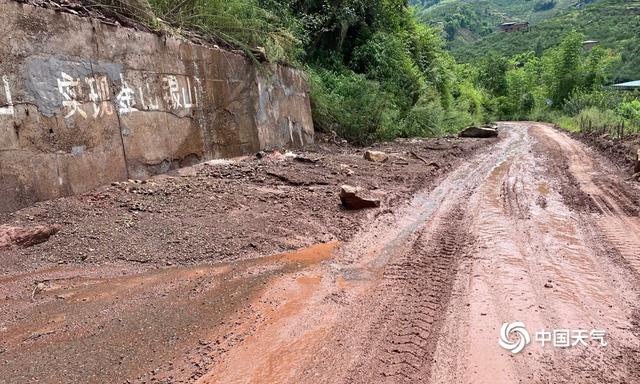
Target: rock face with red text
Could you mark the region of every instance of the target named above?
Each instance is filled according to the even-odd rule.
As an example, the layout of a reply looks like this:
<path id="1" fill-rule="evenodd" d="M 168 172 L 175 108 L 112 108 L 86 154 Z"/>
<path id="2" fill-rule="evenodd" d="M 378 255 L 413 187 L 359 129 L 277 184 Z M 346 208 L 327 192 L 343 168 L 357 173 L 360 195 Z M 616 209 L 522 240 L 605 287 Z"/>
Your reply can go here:
<path id="1" fill-rule="evenodd" d="M 260 69 L 243 54 L 108 24 L 75 15 L 11 1 L 0 0 L 0 34 L 7 43 L 0 44 L 0 128 L 0 154 L 0 212 L 11 212 L 39 201 L 83 193 L 100 186 L 129 179 L 144 179 L 209 160 L 247 155 L 266 149 L 301 148 L 315 141 L 309 98 L 308 83 L 302 72 L 286 66 L 262 64 Z"/>

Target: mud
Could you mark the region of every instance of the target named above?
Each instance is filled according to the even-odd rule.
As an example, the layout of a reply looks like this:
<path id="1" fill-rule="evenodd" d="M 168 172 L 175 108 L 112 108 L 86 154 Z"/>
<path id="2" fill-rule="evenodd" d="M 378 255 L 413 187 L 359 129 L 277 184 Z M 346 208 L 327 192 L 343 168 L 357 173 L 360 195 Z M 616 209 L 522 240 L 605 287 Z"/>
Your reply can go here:
<path id="1" fill-rule="evenodd" d="M 273 382 L 273 378 L 259 375 L 267 369 L 264 364 L 248 372 L 239 368 L 250 358 L 277 360 L 284 368 L 277 377 L 278 382 L 375 383 L 633 383 L 638 382 L 638 277 L 634 252 L 639 233 L 630 226 L 638 219 L 631 207 L 637 206 L 638 190 L 596 153 L 546 125 L 503 124 L 503 140 L 487 153 L 480 154 L 454 171 L 433 190 L 416 194 L 411 202 L 394 213 L 394 219 L 376 221 L 338 249 L 333 264 L 317 268 L 312 274 L 323 276 L 323 282 L 298 313 L 288 313 L 287 324 L 257 329 L 257 335 L 285 330 L 294 334 L 264 348 L 253 342 L 244 345 L 244 354 L 229 353 L 201 382 Z M 502 322 L 523 321 L 530 330 L 549 329 L 606 329 L 609 345 L 604 348 L 592 342 L 587 347 L 559 348 L 530 344 L 523 354 L 514 355 L 499 347 L 497 341 Z M 280 352 L 291 348 L 296 351 L 295 363 Z M 340 298 L 322 301 L 322 296 Z M 624 230 L 617 222 L 628 224 Z"/>
<path id="2" fill-rule="evenodd" d="M 305 154 L 310 161 L 252 160 L 193 169 L 188 176 L 157 180 L 163 187 L 132 183 L 111 187 L 100 201 L 107 213 L 112 200 L 135 196 L 135 203 L 167 210 L 171 205 L 131 189 L 192 188 L 173 201 L 173 192 L 164 197 L 194 218 L 185 228 L 201 236 L 211 230 L 207 220 L 228 220 L 244 192 L 256 203 L 243 212 L 254 220 L 225 221 L 226 236 L 207 235 L 201 242 L 229 250 L 229 254 L 215 258 L 201 256 L 187 244 L 196 239 L 191 235 L 144 263 L 120 260 L 111 253 L 81 262 L 71 258 L 67 264 L 45 263 L 31 255 L 38 250 L 51 253 L 54 245 L 81 249 L 79 234 L 67 232 L 33 248 L 7 252 L 0 294 L 6 295 L 0 359 L 0 382 L 65 382 L 336 383 L 640 383 L 640 220 L 638 216 L 640 189 L 605 158 L 574 139 L 546 125 L 531 123 L 502 123 L 498 140 L 486 142 L 452 141 L 386 144 L 378 148 L 392 153 L 388 164 L 363 163 L 362 154 L 344 148 Z M 559 348 L 534 341 L 536 331 L 544 329 L 605 329 L 607 347 L 590 340 L 586 346 Z M 347 213 L 338 207 L 337 188 L 345 180 L 356 181 L 384 201 L 380 210 Z M 503 322 L 524 322 L 533 340 L 520 354 L 513 354 L 497 345 Z M 137 222 L 149 240 L 106 237 L 133 248 L 159 241 L 155 231 L 178 227 L 164 213 Z M 218 216 L 192 197 L 215 204 L 214 189 L 198 189 L 223 179 L 230 195 Z M 286 188 L 291 205 L 278 210 L 265 194 Z M 92 200 L 84 197 L 50 203 L 86 208 Z M 183 266 L 164 268 L 155 260 L 186 246 L 167 260 Z M 72 219 L 87 224 L 85 232 L 99 228 L 91 215 L 81 219 L 76 213 Z M 243 234 L 258 247 L 246 252 L 236 242 Z M 441 165 L 440 171 L 409 155 L 415 150 L 418 156 Z M 25 256 L 29 271 L 16 272 L 19 256 Z M 289 243 L 293 233 L 306 235 L 305 242 Z M 303 250 L 282 254 L 289 245 Z M 183 221 L 182 212 L 171 212 Z"/>
<path id="3" fill-rule="evenodd" d="M 433 187 L 464 160 L 489 147 L 493 141 L 450 139 L 377 144 L 374 148 L 388 152 L 393 158 L 386 164 L 373 164 L 365 160 L 361 149 L 322 143 L 296 160 L 274 153 L 257 158 L 242 158 L 212 162 L 182 170 L 144 182 L 134 181 L 114 184 L 83 195 L 49 201 L 1 217 L 4 226 L 26 228 L 54 227 L 60 231 L 40 245 L 0 249 L 0 383 L 61 382 L 191 382 L 211 371 L 231 351 L 273 317 L 288 319 L 283 313 L 298 313 L 314 292 L 329 281 L 322 275 L 312 272 L 318 262 L 323 265 L 338 241 L 347 242 L 367 223 L 386 217 L 411 198 L 414 191 Z M 351 212 L 340 207 L 340 184 L 354 184 L 383 202 L 380 209 Z M 340 294 L 330 294 L 326 300 L 341 301 Z M 410 152 L 440 168 L 411 157 Z M 277 374 L 275 359 L 270 370 Z"/>
<path id="4" fill-rule="evenodd" d="M 601 153 L 605 157 L 612 162 L 624 172 L 628 173 L 630 176 L 637 172 L 637 153 L 640 148 L 640 139 L 635 135 L 626 136 L 623 139 L 613 138 L 606 134 L 593 134 L 577 133 L 571 135 L 573 138 L 586 144 L 597 152 Z"/>

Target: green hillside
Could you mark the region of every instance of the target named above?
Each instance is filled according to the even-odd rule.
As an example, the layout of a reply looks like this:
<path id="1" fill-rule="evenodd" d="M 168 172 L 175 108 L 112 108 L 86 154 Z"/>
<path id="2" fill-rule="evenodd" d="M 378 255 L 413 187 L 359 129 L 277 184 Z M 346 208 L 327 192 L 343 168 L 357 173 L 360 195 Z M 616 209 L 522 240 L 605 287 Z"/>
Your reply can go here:
<path id="1" fill-rule="evenodd" d="M 240 49 L 257 61 L 285 62 L 306 72 L 310 85 L 310 100 L 315 128 L 359 144 L 402 137 L 435 136 L 455 133 L 466 127 L 496 120 L 521 120 L 549 121 L 571 130 L 584 129 L 617 132 L 623 123 L 627 134 L 640 132 L 640 92 L 619 92 L 606 88 L 613 79 L 640 79 L 637 41 L 640 34 L 640 0 L 626 1 L 601 0 L 576 3 L 571 0 L 488 0 L 448 1 L 420 0 L 420 6 L 408 7 L 409 0 L 188 0 L 177 2 L 170 0 L 135 0 L 146 4 L 147 12 L 141 13 L 132 0 L 84 0 L 107 2 L 98 9 L 125 13 L 161 33 L 190 36 L 194 33 L 214 43 Z M 497 31 L 501 22 L 528 19 L 533 27 L 527 32 L 505 33 Z M 583 40 L 600 39 L 603 47 L 585 50 Z"/>
<path id="2" fill-rule="evenodd" d="M 501 23 L 511 21 L 527 21 L 533 25 L 550 18 L 565 10 L 583 6 L 588 2 L 592 2 L 595 0 L 518 0 L 514 1 L 498 0 L 474 0 L 470 1 L 456 0 L 412 0 L 412 4 L 417 7 L 419 17 L 428 24 L 436 26 L 442 29 L 449 49 L 454 51 L 498 31 L 498 27 Z"/>
<path id="3" fill-rule="evenodd" d="M 460 62 L 472 62 L 492 51 L 510 56 L 521 52 L 533 50 L 538 52 L 556 45 L 567 32 L 574 30 L 583 33 L 587 38 L 599 40 L 603 47 L 613 49 L 621 54 L 622 61 L 612 68 L 611 77 L 616 81 L 640 79 L 640 1 L 602 0 L 593 2 L 559 1 L 552 9 L 536 12 L 534 8 L 539 1 L 533 0 L 506 1 L 501 0 L 463 1 L 447 0 L 419 8 L 418 14 L 429 24 L 441 26 L 448 41 L 448 48 Z M 533 24 L 530 32 L 504 33 L 497 31 L 496 27 L 505 20 L 518 20 L 529 21 Z M 420 7 L 421 0 L 413 0 Z"/>
<path id="4" fill-rule="evenodd" d="M 503 20 L 517 20 L 528 21 L 534 24 L 551 17 L 563 10 L 571 8 L 578 8 L 584 6 L 585 4 L 594 2 L 594 0 L 479 0 L 412 0 L 409 2 L 416 6 L 420 9 L 422 14 L 428 18 L 440 18 L 444 15 L 461 7 L 478 11 L 479 15 L 487 14 L 487 10 L 491 18 L 497 17 Z"/>

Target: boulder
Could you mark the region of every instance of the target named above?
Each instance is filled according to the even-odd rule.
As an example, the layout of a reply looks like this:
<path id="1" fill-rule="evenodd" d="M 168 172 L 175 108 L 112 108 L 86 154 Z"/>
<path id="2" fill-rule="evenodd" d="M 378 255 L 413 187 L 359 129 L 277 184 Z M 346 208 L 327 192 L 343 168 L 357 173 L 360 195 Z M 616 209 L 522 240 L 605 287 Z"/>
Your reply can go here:
<path id="1" fill-rule="evenodd" d="M 375 199 L 367 199 L 359 196 L 360 189 L 349 185 L 344 185 L 341 187 L 340 198 L 343 206 L 347 209 L 352 210 L 356 210 L 368 208 L 376 208 L 380 206 L 380 201 Z"/>
<path id="2" fill-rule="evenodd" d="M 41 225 L 30 228 L 7 226 L 9 225 L 0 225 L 0 249 L 6 248 L 15 245 L 27 247 L 32 246 L 47 241 L 49 237 L 58 232 L 62 228 L 58 225 L 53 225 L 49 226 Z"/>
<path id="3" fill-rule="evenodd" d="M 459 133 L 459 137 L 470 138 L 490 138 L 498 136 L 498 130 L 491 127 L 477 127 L 473 126 L 467 128 Z"/>
<path id="4" fill-rule="evenodd" d="M 389 156 L 385 153 L 380 151 L 367 150 L 364 154 L 364 158 L 369 161 L 382 163 L 387 161 L 389 160 Z"/>

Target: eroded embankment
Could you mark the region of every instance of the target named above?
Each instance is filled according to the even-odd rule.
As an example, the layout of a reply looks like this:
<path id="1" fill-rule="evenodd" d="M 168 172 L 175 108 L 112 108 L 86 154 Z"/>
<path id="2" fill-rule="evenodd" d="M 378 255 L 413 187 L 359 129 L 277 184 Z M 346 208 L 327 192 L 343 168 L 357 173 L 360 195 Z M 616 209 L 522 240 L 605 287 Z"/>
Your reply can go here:
<path id="1" fill-rule="evenodd" d="M 1 25 L 0 66 L 0 212 L 10 212 L 42 200 L 82 193 L 114 181 L 142 179 L 210 159 L 252 154 L 261 149 L 302 147 L 313 142 L 314 133 L 307 82 L 303 73 L 293 68 L 279 65 L 257 65 L 243 55 L 170 37 L 123 28 L 99 19 L 87 18 L 8 0 L 0 0 Z"/>

